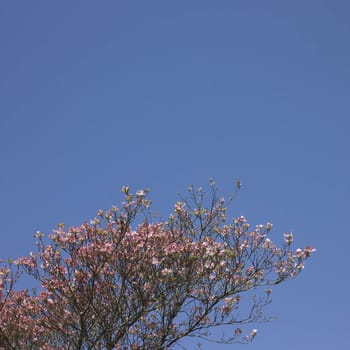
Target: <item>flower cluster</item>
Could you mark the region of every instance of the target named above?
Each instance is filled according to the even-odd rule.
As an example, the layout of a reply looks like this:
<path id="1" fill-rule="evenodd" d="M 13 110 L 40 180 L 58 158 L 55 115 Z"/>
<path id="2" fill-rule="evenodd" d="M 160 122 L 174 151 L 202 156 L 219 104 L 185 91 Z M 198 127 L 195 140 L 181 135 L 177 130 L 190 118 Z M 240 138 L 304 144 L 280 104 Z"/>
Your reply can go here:
<path id="1" fill-rule="evenodd" d="M 303 269 L 304 263 L 315 249 L 309 246 L 303 249 L 292 250 L 293 235 L 289 233 L 284 235 L 285 245 L 277 247 L 268 236 L 273 224 L 259 225 L 252 229 L 243 215 L 227 223 L 225 200 L 217 197 L 214 189 L 209 207 L 205 207 L 203 190 L 190 189 L 192 201 L 185 199 L 175 204 L 174 212 L 167 221 L 150 222 L 146 220 L 150 202 L 147 198 L 148 190 L 139 190 L 133 196 L 127 186 L 121 189 L 126 196 L 121 208 L 114 207 L 107 211 L 99 210 L 95 219 L 78 227 L 72 227 L 65 230 L 63 223 L 50 235 L 47 244 L 41 231 L 36 234 L 38 251 L 8 264 L 0 269 L 0 348 L 53 350 L 60 349 L 169 349 L 184 337 L 190 335 L 210 340 L 210 328 L 222 325 L 232 325 L 258 321 L 262 316 L 262 308 L 270 302 L 271 286 L 295 276 Z M 263 297 L 254 299 L 246 315 L 238 318 L 237 312 L 243 293 L 261 286 L 268 286 Z M 21 270 L 33 277 L 39 284 L 39 293 L 32 293 L 26 290 L 15 291 L 13 285 Z M 235 342 L 242 336 L 242 328 L 238 328 L 223 342 Z M 250 341 L 256 336 L 257 330 L 253 329 L 243 340 Z M 136 227 L 131 226 L 136 222 L 140 222 Z"/>

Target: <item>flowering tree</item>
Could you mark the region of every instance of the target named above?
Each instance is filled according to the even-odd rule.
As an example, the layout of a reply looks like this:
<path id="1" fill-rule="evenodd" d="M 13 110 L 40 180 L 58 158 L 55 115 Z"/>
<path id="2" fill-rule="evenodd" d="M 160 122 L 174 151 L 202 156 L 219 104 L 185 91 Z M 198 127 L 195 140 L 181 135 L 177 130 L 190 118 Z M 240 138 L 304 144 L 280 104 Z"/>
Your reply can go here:
<path id="1" fill-rule="evenodd" d="M 204 190 L 189 189 L 190 196 L 177 203 L 168 220 L 152 222 L 146 190 L 138 190 L 134 196 L 128 187 L 121 188 L 126 197 L 120 208 L 114 207 L 106 212 L 100 210 L 93 221 L 65 230 L 63 223 L 50 235 L 47 244 L 41 231 L 36 233 L 38 252 L 1 265 L 0 274 L 0 349 L 39 349 L 44 350 L 67 349 L 116 349 L 121 350 L 172 349 L 177 345 L 183 348 L 181 340 L 186 337 L 196 337 L 221 343 L 250 342 L 256 334 L 255 328 L 245 336 L 241 328 L 244 324 L 264 320 L 262 309 L 270 302 L 271 286 L 296 276 L 304 268 L 304 262 L 315 249 L 308 247 L 293 251 L 291 247 L 293 239 L 291 232 L 284 235 L 285 242 L 282 247 L 277 247 L 267 236 L 273 224 L 259 225 L 252 229 L 244 217 L 238 217 L 229 222 L 226 217 L 226 205 L 224 199 L 218 198 L 215 186 L 211 181 L 212 194 L 206 206 Z M 16 290 L 13 285 L 23 272 L 31 276 L 38 282 L 38 291 Z M 264 286 L 261 295 L 253 298 L 244 316 L 239 317 L 237 312 L 243 293 Z M 224 330 L 230 325 L 230 333 L 216 338 L 210 331 L 220 325 Z"/>

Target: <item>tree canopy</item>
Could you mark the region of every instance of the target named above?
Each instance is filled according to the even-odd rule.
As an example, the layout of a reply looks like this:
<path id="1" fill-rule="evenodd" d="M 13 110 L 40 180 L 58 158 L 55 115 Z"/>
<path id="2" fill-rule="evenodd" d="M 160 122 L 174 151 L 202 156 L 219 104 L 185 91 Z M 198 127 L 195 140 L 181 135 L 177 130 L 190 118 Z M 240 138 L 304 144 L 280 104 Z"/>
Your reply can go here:
<path id="1" fill-rule="evenodd" d="M 264 320 L 263 308 L 270 303 L 272 286 L 294 277 L 303 269 L 305 261 L 315 249 L 309 246 L 292 250 L 293 234 L 284 233 L 284 244 L 279 248 L 269 237 L 272 223 L 251 227 L 244 216 L 227 219 L 227 204 L 224 198 L 218 198 L 215 184 L 211 180 L 211 192 L 207 198 L 202 188 L 189 187 L 189 194 L 175 204 L 173 213 L 165 220 L 155 219 L 151 211 L 147 190 L 138 190 L 134 195 L 128 187 L 121 188 L 126 198 L 119 207 L 113 207 L 108 211 L 99 210 L 96 217 L 89 223 L 84 222 L 80 226 L 65 228 L 63 223 L 46 238 L 42 232 L 36 232 L 37 251 L 13 261 L 2 262 L 0 272 L 0 349 L 38 349 L 42 350 L 75 349 L 135 350 L 184 348 L 181 341 L 188 336 L 223 343 L 248 342 L 255 337 L 257 329 L 245 331 L 243 325 Z M 17 290 L 14 283 L 24 274 L 31 276 L 38 284 L 38 290 Z M 245 311 L 237 313 L 245 293 L 251 290 L 257 290 Z M 219 326 L 227 332 L 217 330 L 211 331 Z"/>

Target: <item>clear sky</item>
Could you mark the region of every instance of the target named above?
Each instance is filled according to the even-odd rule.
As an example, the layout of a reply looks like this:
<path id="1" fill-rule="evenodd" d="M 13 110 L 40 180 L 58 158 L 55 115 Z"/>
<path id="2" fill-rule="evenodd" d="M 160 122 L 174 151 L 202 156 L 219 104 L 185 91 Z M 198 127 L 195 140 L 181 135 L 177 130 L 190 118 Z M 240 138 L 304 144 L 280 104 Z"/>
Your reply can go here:
<path id="1" fill-rule="evenodd" d="M 300 277 L 274 289 L 272 305 L 265 311 L 278 317 L 275 321 L 257 326 L 259 332 L 253 344 L 233 347 L 206 343 L 204 349 L 328 350 L 349 348 L 350 278 L 348 257 L 350 246 L 349 218 L 350 196 L 349 132 L 350 128 L 350 4 L 347 0 L 259 1 L 180 1 L 0 1 L 0 148 L 1 162 L 0 181 L 1 257 L 17 257 L 35 249 L 33 235 L 39 229 L 48 233 L 60 222 L 75 226 L 92 217 L 99 208 L 107 208 L 121 199 L 119 188 L 126 184 L 135 188 L 150 187 L 155 210 L 166 216 L 177 199 L 177 192 L 185 192 L 188 184 L 206 185 L 209 177 L 213 177 L 223 195 L 232 191 L 235 179 L 240 178 L 244 186 L 232 206 L 232 215 L 245 215 L 252 224 L 273 222 L 272 240 L 279 241 L 285 231 L 293 230 L 297 246 L 314 245 L 318 250 Z"/>

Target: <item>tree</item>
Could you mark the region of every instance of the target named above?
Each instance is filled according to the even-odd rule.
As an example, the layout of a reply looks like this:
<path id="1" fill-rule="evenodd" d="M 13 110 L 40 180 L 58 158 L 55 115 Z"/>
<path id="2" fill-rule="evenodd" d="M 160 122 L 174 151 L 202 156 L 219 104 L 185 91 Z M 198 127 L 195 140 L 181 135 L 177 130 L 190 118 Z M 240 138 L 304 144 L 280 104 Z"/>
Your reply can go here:
<path id="1" fill-rule="evenodd" d="M 42 232 L 36 232 L 37 252 L 3 264 L 0 271 L 0 349 L 39 349 L 44 350 L 67 349 L 132 349 L 171 349 L 177 346 L 182 347 L 181 340 L 186 337 L 196 337 L 222 343 L 249 342 L 255 337 L 256 329 L 244 336 L 241 328 L 244 324 L 264 320 L 263 309 L 270 301 L 271 287 L 297 275 L 304 268 L 304 262 L 314 250 L 311 246 L 292 251 L 292 233 L 284 234 L 285 243 L 279 248 L 267 236 L 273 224 L 259 225 L 252 229 L 244 217 L 238 217 L 229 222 L 226 217 L 227 206 L 223 198 L 218 198 L 215 183 L 211 181 L 211 195 L 207 204 L 203 189 L 189 188 L 189 198 L 184 198 L 175 204 L 174 211 L 166 221 L 152 219 L 147 190 L 139 190 L 133 195 L 128 187 L 121 188 L 126 200 L 119 206 L 106 211 L 99 210 L 95 219 L 78 227 L 71 227 L 65 230 L 62 223 L 49 237 L 47 244 Z M 38 281 L 39 291 L 16 290 L 13 285 L 24 272 Z M 237 311 L 244 293 L 264 286 L 264 290 L 254 297 L 245 316 L 238 318 Z M 231 326 L 230 334 L 216 338 L 210 333 L 213 328 Z"/>

